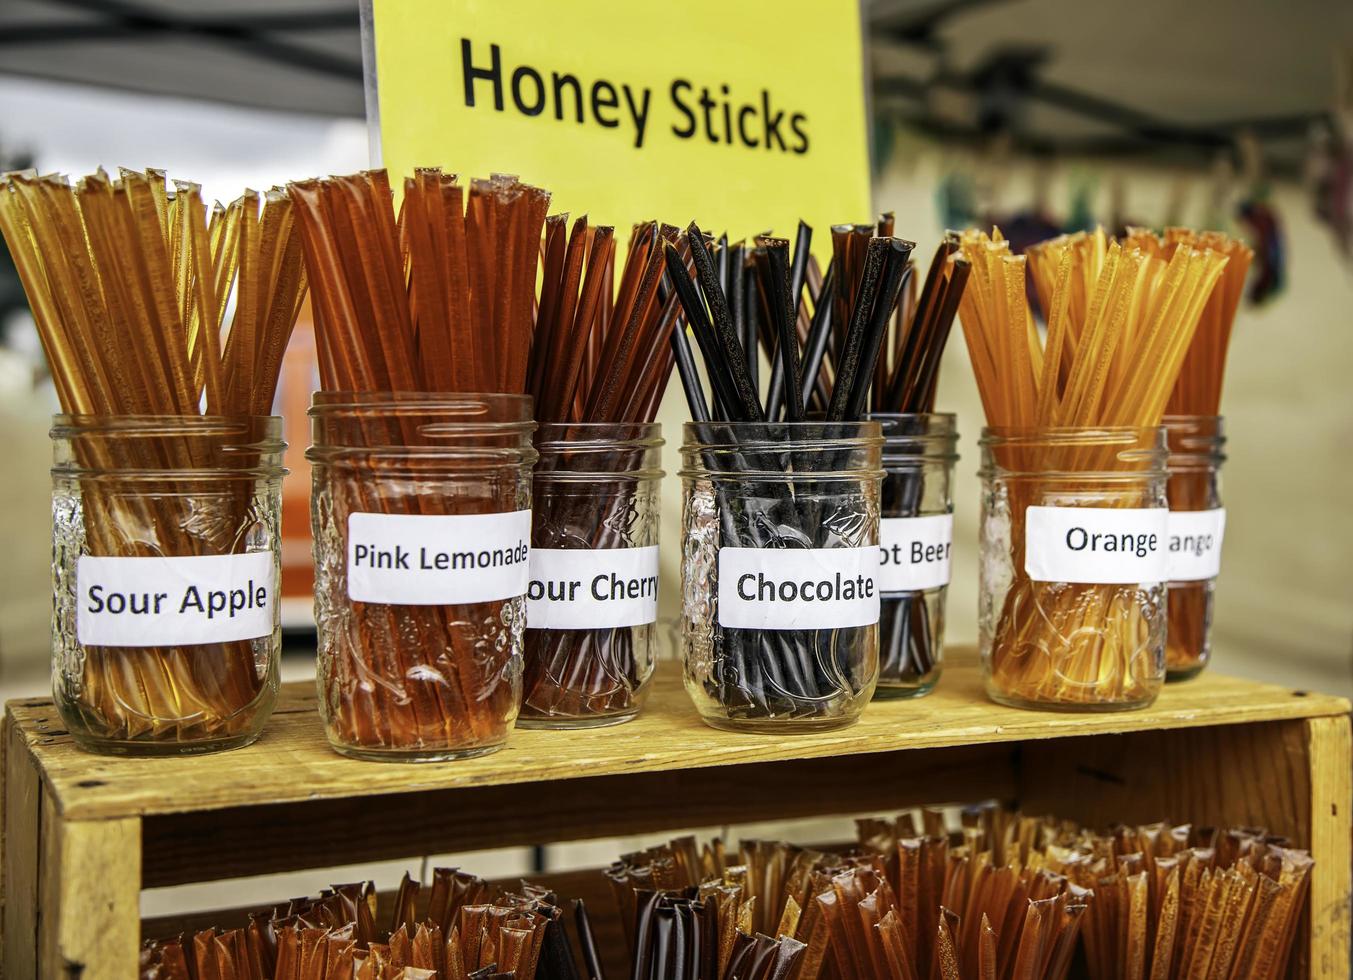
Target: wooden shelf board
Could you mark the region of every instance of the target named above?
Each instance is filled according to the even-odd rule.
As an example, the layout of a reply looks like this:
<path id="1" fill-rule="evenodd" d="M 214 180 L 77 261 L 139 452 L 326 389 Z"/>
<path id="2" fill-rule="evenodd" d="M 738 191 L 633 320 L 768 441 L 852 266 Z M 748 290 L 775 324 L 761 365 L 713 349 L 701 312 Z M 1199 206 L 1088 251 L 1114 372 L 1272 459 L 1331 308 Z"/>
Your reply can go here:
<path id="1" fill-rule="evenodd" d="M 936 692 L 920 700 L 871 703 L 858 724 L 839 731 L 791 737 L 726 733 L 704 726 L 682 688 L 678 666 L 662 663 L 648 705 L 636 721 L 611 728 L 566 732 L 516 731 L 502 750 L 478 759 L 441 764 L 408 765 L 359 762 L 338 756 L 327 747 L 311 683 L 284 684 L 281 702 L 259 742 L 247 748 L 213 755 L 182 758 L 116 758 L 89 754 L 77 749 L 48 698 L 11 701 L 6 709 L 34 755 L 48 789 L 65 819 L 105 819 L 422 791 L 551 781 L 582 777 L 679 770 L 846 755 L 1344 715 L 1351 709 L 1347 700 L 1212 674 L 1180 685 L 1169 685 L 1152 708 L 1128 713 L 1042 713 L 999 707 L 986 699 L 975 657 L 970 649 L 954 651 Z"/>

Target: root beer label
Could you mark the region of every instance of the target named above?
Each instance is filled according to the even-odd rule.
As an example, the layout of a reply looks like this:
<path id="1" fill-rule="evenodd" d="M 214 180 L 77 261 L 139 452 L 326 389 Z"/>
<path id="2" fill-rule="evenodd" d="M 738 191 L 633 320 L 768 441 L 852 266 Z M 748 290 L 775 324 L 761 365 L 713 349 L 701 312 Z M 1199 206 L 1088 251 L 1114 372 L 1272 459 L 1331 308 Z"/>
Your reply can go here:
<path id="1" fill-rule="evenodd" d="M 932 589 L 947 585 L 950 580 L 950 565 L 953 531 L 953 518 L 951 514 L 902 518 L 883 518 L 880 522 L 880 565 L 878 579 L 879 588 L 884 594 Z"/>

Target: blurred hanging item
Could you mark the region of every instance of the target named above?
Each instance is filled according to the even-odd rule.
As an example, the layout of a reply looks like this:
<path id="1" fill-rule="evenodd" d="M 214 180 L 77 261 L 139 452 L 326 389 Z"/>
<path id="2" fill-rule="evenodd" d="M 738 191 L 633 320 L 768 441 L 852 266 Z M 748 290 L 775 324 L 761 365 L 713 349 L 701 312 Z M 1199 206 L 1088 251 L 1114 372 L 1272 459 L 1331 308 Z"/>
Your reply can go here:
<path id="1" fill-rule="evenodd" d="M 54 509 L 54 686 L 58 707 L 77 741 L 86 747 L 115 752 L 183 752 L 235 746 L 255 739 L 276 698 L 279 641 L 276 594 L 281 465 L 280 419 L 270 418 L 282 358 L 306 288 L 292 205 L 281 190 L 246 193 L 228 207 L 205 208 L 197 185 L 177 180 L 170 188 L 162 171 L 121 171 L 116 179 L 101 170 L 72 185 L 63 177 L 16 173 L 0 177 L 0 226 L 26 289 L 63 412 L 52 429 L 56 450 Z M 201 606 L 202 575 L 215 575 L 218 589 L 248 569 L 250 605 L 193 629 L 193 611 Z M 174 618 L 146 583 L 168 584 L 175 582 Z M 138 628 L 121 632 L 101 613 L 137 615 Z"/>
<path id="2" fill-rule="evenodd" d="M 1267 185 L 1259 185 L 1238 205 L 1237 216 L 1254 245 L 1255 263 L 1247 295 L 1248 300 L 1255 305 L 1262 305 L 1280 295 L 1286 286 L 1287 274 L 1287 247 L 1280 217 L 1271 200 Z"/>
<path id="3" fill-rule="evenodd" d="M 1063 233 L 1092 232 L 1096 225 L 1094 214 L 1094 200 L 1097 189 L 1097 178 L 1088 172 L 1080 171 L 1069 176 L 1069 202 L 1066 221 L 1062 229 Z"/>
<path id="4" fill-rule="evenodd" d="M 971 174 L 959 169 L 953 169 L 942 177 L 936 185 L 935 200 L 940 225 L 945 228 L 963 228 L 974 224 L 979 217 L 977 208 L 975 184 Z"/>
<path id="5" fill-rule="evenodd" d="M 1248 189 L 1236 207 L 1236 217 L 1254 248 L 1254 272 L 1250 279 L 1247 298 L 1252 305 L 1262 305 L 1282 293 L 1287 283 L 1287 245 L 1281 219 L 1273 202 L 1271 187 L 1266 175 L 1262 145 L 1254 132 L 1245 130 L 1236 138 L 1236 150 L 1240 160 L 1240 180 Z"/>
<path id="6" fill-rule="evenodd" d="M 1311 138 L 1306 165 L 1307 183 L 1312 200 L 1312 210 L 1317 220 L 1328 227 L 1340 255 L 1346 260 L 1353 258 L 1353 141 L 1348 138 L 1345 127 L 1339 124 L 1332 128 L 1317 124 Z"/>

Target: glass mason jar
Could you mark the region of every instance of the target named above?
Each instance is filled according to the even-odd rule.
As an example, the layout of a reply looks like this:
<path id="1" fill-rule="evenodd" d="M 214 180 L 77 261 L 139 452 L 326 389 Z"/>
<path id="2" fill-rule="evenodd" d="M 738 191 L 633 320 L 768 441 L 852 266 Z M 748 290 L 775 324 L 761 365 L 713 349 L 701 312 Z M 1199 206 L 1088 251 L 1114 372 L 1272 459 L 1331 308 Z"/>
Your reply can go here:
<path id="1" fill-rule="evenodd" d="M 953 520 L 952 481 L 958 439 L 954 414 L 874 414 L 869 417 L 880 423 L 884 440 L 879 586 L 881 598 L 879 682 L 874 696 L 879 699 L 921 696 L 930 692 L 938 681 L 942 666 L 945 605 L 950 569 Z"/>
<path id="2" fill-rule="evenodd" d="M 280 631 L 279 606 L 282 419 L 274 417 L 150 416 L 56 416 L 53 425 L 53 682 L 55 703 L 68 730 L 83 749 L 112 754 L 186 754 L 238 747 L 255 741 L 276 704 L 279 679 Z"/>
<path id="3" fill-rule="evenodd" d="M 1166 648 L 1167 680 L 1189 679 L 1201 672 L 1210 660 L 1210 638 L 1215 587 L 1220 564 L 1225 518 L 1220 492 L 1220 467 L 1225 462 L 1223 420 L 1220 416 L 1166 416 L 1164 423 L 1169 453 L 1167 494 L 1170 508 L 1170 568 L 1168 590 L 1168 628 Z"/>
<path id="4" fill-rule="evenodd" d="M 312 520 L 320 709 L 331 745 L 342 754 L 371 760 L 436 761 L 484 754 L 502 746 L 517 716 L 529 560 L 532 445 L 531 399 L 524 395 L 482 394 L 318 392 L 312 402 Z"/>
<path id="5" fill-rule="evenodd" d="M 683 444 L 682 637 L 685 685 L 704 721 L 717 728 L 785 733 L 835 728 L 853 723 L 873 694 L 878 675 L 878 547 L 882 436 L 878 422 L 686 423 Z"/>
<path id="6" fill-rule="evenodd" d="M 1148 706 L 1159 693 L 1165 674 L 1167 527 L 1164 429 L 1160 428 L 984 429 L 982 439 L 982 499 L 979 604 L 980 645 L 988 693 L 997 702 L 1019 707 L 1072 711 L 1123 710 Z"/>
<path id="7" fill-rule="evenodd" d="M 539 457 L 534 473 L 531 578 L 528 596 L 522 703 L 517 725 L 526 728 L 584 728 L 621 723 L 636 717 L 646 697 L 656 660 L 661 437 L 659 424 L 578 423 L 542 425 L 535 436 Z"/>

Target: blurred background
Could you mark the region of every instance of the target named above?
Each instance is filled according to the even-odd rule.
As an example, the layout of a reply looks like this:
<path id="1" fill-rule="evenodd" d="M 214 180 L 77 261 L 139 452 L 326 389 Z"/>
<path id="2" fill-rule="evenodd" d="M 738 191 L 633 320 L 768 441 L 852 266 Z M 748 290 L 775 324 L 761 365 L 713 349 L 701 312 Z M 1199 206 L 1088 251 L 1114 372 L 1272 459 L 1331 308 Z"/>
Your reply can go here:
<path id="1" fill-rule="evenodd" d="M 897 214 L 897 230 L 928 257 L 945 228 L 995 224 L 1022 246 L 1069 230 L 1184 224 L 1243 235 L 1257 251 L 1247 297 L 1234 331 L 1223 404 L 1230 435 L 1224 490 L 1229 520 L 1214 632 L 1215 670 L 1353 695 L 1353 517 L 1347 503 L 1353 469 L 1353 5 L 1339 0 L 1236 0 L 1214 5 L 1142 0 L 1129 4 L 1088 4 L 1075 0 L 878 0 L 864 5 L 873 129 L 874 205 Z M 101 166 L 155 167 L 201 183 L 208 199 L 315 174 L 352 172 L 368 165 L 358 0 L 7 0 L 0 8 L 0 170 L 30 167 L 79 175 Z M 56 404 L 14 268 L 0 244 L 0 436 L 8 461 L 0 490 L 0 692 L 5 698 L 48 691 L 50 588 L 48 422 Z M 284 511 L 289 677 L 311 676 L 304 409 L 313 383 L 313 351 L 304 321 L 288 356 L 279 408 L 288 418 L 291 474 Z M 963 342 L 954 336 L 939 381 L 938 408 L 957 412 L 962 436 L 949 642 L 976 641 L 977 433 L 983 421 Z M 673 543 L 679 508 L 674 447 L 683 404 L 670 396 L 662 416 L 669 437 L 665 540 Z M 663 614 L 674 613 L 677 576 L 674 549 L 669 549 Z M 608 842 L 603 853 L 578 863 L 607 861 L 618 849 Z"/>

